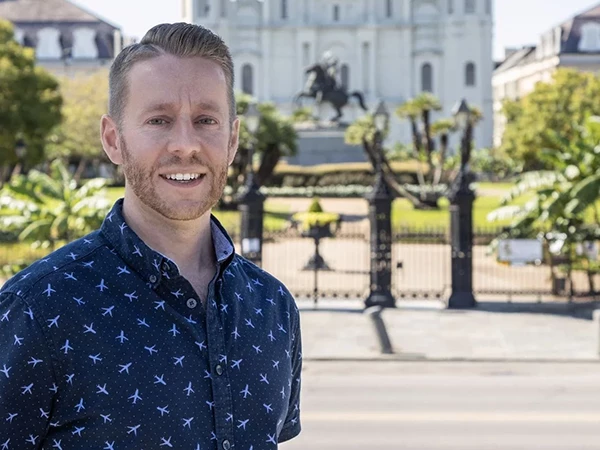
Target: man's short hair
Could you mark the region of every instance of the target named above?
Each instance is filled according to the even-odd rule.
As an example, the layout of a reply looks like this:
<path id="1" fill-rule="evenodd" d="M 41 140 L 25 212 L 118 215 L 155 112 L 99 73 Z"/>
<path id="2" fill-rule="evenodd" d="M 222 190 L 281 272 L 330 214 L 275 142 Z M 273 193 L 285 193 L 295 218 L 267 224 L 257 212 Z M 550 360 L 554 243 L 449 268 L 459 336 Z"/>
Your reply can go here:
<path id="1" fill-rule="evenodd" d="M 140 42 L 124 48 L 115 59 L 111 67 L 109 81 L 109 113 L 120 127 L 122 123 L 124 110 L 128 97 L 128 74 L 135 63 L 168 54 L 180 57 L 203 57 L 217 63 L 223 70 L 226 80 L 229 105 L 230 125 L 233 121 L 236 114 L 235 96 L 233 91 L 234 77 L 233 61 L 228 47 L 220 37 L 208 29 L 201 26 L 185 23 L 178 23 L 170 24 L 166 23 L 155 26 L 148 31 Z"/>

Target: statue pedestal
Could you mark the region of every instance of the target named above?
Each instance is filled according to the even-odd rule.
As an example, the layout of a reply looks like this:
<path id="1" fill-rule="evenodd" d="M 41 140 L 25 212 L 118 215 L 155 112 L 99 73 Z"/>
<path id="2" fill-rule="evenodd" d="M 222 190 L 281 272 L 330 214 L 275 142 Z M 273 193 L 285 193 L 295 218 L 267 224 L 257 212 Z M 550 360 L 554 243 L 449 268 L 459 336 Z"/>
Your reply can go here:
<path id="1" fill-rule="evenodd" d="M 322 164 L 329 164 L 355 162 L 366 162 L 367 158 L 362 147 L 349 145 L 344 142 L 344 136 L 347 125 L 324 122 L 320 122 L 319 124 L 299 125 L 295 128 L 298 134 L 298 150 L 296 156 L 285 158 L 288 164 L 306 166 Z"/>

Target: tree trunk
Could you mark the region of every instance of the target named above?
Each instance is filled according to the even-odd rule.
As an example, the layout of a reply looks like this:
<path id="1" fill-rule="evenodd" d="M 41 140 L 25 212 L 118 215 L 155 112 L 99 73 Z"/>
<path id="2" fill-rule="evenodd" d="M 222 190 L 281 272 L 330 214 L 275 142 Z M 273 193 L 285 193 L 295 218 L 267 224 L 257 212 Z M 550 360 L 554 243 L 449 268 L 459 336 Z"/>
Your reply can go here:
<path id="1" fill-rule="evenodd" d="M 426 109 L 422 111 L 422 117 L 424 129 L 424 135 L 426 156 L 429 169 L 428 178 L 430 180 L 432 180 L 434 175 L 434 169 L 433 165 L 432 156 L 434 148 L 431 134 L 430 117 L 430 110 Z"/>
<path id="2" fill-rule="evenodd" d="M 14 166 L 9 179 L 15 178 L 16 177 L 21 174 L 22 170 L 22 164 L 20 163 L 18 163 Z"/>
<path id="3" fill-rule="evenodd" d="M 393 170 L 385 154 L 382 152 L 381 158 L 383 175 L 385 180 L 397 197 L 403 197 L 410 201 L 414 208 L 423 208 L 423 204 L 419 199 L 408 192 L 396 181 Z M 374 172 L 377 166 L 377 157 L 375 154 L 375 149 L 365 140 L 363 140 L 363 147 L 367 154 L 367 156 L 373 167 Z"/>
<path id="4" fill-rule="evenodd" d="M 4 185 L 4 184 L 8 182 L 9 180 L 10 168 L 8 164 L 0 166 L 0 190 Z"/>
<path id="5" fill-rule="evenodd" d="M 73 177 L 77 185 L 79 186 L 79 182 L 87 166 L 87 162 L 85 158 L 81 157 L 79 161 L 78 165 Z"/>
<path id="6" fill-rule="evenodd" d="M 281 157 L 281 152 L 279 146 L 276 144 L 269 144 L 266 149 L 262 156 L 260 166 L 255 176 L 255 181 L 259 187 L 264 185 L 269 178 L 273 173 Z"/>
<path id="7" fill-rule="evenodd" d="M 448 144 L 448 133 L 443 133 L 440 137 L 440 159 L 438 167 L 436 169 L 433 181 L 434 186 L 439 184 L 443 176 L 444 166 L 445 161 L 447 152 Z"/>

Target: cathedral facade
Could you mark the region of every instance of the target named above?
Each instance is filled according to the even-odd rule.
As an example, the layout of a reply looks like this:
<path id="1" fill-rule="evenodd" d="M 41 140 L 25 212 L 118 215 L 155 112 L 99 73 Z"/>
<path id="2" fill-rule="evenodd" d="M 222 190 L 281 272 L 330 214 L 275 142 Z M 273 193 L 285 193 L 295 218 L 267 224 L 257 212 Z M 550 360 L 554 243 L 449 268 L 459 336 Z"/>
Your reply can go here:
<path id="1" fill-rule="evenodd" d="M 184 21 L 206 26 L 224 38 L 231 49 L 235 64 L 235 88 L 252 95 L 259 101 L 273 101 L 285 115 L 291 113 L 295 107 L 294 97 L 303 90 L 306 80 L 305 68 L 323 59 L 324 53 L 338 59 L 338 80 L 349 92 L 362 91 L 368 108 L 374 109 L 379 100 L 384 100 L 391 114 L 391 141 L 410 142 L 410 126 L 392 114 L 397 106 L 423 92 L 431 92 L 440 99 L 444 109 L 433 118 L 449 117 L 454 105 L 463 98 L 483 111 L 484 119 L 476 126 L 475 137 L 477 147 L 490 147 L 492 143 L 492 91 L 491 82 L 493 67 L 492 48 L 493 0 L 182 0 L 182 16 Z M 350 122 L 364 113 L 352 98 L 344 111 L 343 121 Z M 333 115 L 332 109 L 314 106 L 314 101 L 305 100 L 304 105 L 312 107 L 325 120 Z"/>

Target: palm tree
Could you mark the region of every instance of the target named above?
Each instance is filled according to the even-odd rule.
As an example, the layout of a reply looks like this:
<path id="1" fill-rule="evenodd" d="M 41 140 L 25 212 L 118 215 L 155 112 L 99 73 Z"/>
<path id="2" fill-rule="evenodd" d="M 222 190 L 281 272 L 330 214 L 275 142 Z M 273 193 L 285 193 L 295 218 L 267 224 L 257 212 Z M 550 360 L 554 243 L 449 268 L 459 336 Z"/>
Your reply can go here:
<path id="1" fill-rule="evenodd" d="M 261 116 L 259 127 L 256 136 L 250 136 L 244 121 L 243 115 L 246 111 L 251 101 L 251 97 L 247 95 L 241 95 L 236 98 L 237 106 L 237 113 L 241 116 L 242 120 L 240 131 L 240 139 L 238 153 L 232 167 L 233 175 L 229 177 L 234 193 L 245 182 L 245 169 L 247 165 L 248 151 L 252 138 L 255 142 L 255 154 L 260 155 L 260 164 L 255 175 L 255 180 L 259 187 L 263 185 L 273 173 L 281 157 L 295 155 L 297 150 L 297 134 L 290 119 L 281 116 L 274 105 L 270 103 L 257 104 Z"/>
<path id="2" fill-rule="evenodd" d="M 371 164 L 375 168 L 377 159 L 376 150 L 373 145 L 376 131 L 373 115 L 369 114 L 358 119 L 346 129 L 345 136 L 345 143 L 352 145 L 362 145 Z M 384 177 L 388 185 L 394 192 L 396 196 L 405 198 L 411 202 L 414 207 L 424 207 L 419 198 L 413 195 L 402 186 L 396 179 L 392 168 L 384 151 L 381 155 L 382 168 Z M 383 136 L 387 135 L 388 130 L 383 130 Z"/>
<path id="3" fill-rule="evenodd" d="M 451 119 L 440 119 L 432 124 L 431 129 L 431 133 L 433 137 L 439 137 L 440 141 L 440 150 L 436 168 L 433 176 L 432 185 L 438 185 L 443 177 L 444 165 L 448 154 L 449 134 L 457 130 L 456 122 Z"/>
<path id="4" fill-rule="evenodd" d="M 430 181 L 434 173 L 434 168 L 432 155 L 434 151 L 434 145 L 431 130 L 431 113 L 435 111 L 439 111 L 443 108 L 440 102 L 432 93 L 422 93 L 413 99 L 409 100 L 396 109 L 396 114 L 401 118 L 408 119 L 411 124 L 412 135 L 414 148 L 418 158 L 426 160 L 429 167 L 429 173 Z M 419 130 L 419 118 L 422 123 L 422 130 Z"/>
<path id="5" fill-rule="evenodd" d="M 105 191 L 106 179 L 92 179 L 78 188 L 75 181 L 61 160 L 54 160 L 50 166 L 50 176 L 37 170 L 31 170 L 28 175 L 16 177 L 0 191 L 0 225 L 7 230 L 19 232 L 19 240 L 44 243 L 54 249 L 59 241 L 71 241 L 99 228 L 110 207 Z"/>

